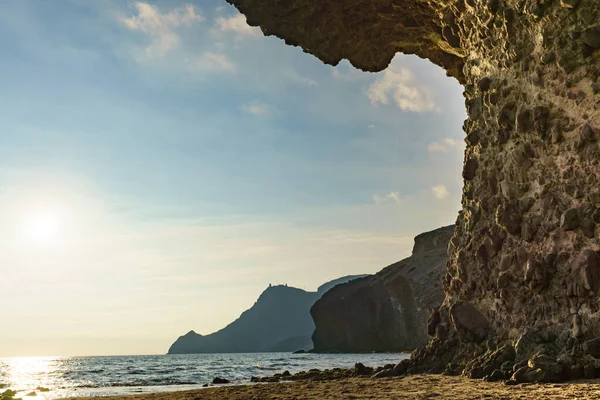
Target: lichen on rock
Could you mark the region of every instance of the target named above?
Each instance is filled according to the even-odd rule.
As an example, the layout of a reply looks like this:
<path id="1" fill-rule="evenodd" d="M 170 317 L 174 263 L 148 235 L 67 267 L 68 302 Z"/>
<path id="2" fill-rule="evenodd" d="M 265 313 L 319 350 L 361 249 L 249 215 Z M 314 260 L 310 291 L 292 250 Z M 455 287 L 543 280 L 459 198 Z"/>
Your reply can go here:
<path id="1" fill-rule="evenodd" d="M 594 342 L 600 335 L 599 261 L 600 255 L 600 28 L 600 2 L 593 0 L 228 0 L 247 16 L 249 24 L 260 26 L 265 34 L 275 35 L 332 65 L 346 58 L 355 66 L 369 72 L 385 69 L 396 52 L 419 55 L 442 67 L 463 85 L 468 118 L 464 125 L 466 143 L 462 205 L 449 249 L 450 262 L 443 283 L 446 298 L 439 312 L 439 322 L 427 329 L 434 334 L 428 345 L 414 352 L 411 370 L 462 373 L 495 379 L 510 376 L 514 381 L 567 379 L 600 376 Z M 536 331 L 536 353 L 522 352 L 493 370 L 482 361 L 507 345 L 514 346 Z M 484 339 L 479 333 L 467 341 L 455 314 L 457 304 L 467 304 L 472 315 L 480 314 L 490 325 Z"/>

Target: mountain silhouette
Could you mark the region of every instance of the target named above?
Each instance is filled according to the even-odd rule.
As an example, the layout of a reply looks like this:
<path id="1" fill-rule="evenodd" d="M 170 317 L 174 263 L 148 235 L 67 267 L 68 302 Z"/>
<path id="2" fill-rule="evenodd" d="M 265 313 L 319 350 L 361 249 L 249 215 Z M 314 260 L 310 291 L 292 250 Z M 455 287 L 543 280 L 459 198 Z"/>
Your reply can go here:
<path id="1" fill-rule="evenodd" d="M 240 317 L 219 331 L 208 335 L 200 335 L 193 330 L 178 338 L 169 349 L 168 354 L 215 353 L 239 353 L 248 352 L 293 351 L 301 349 L 310 349 L 312 345 L 311 336 L 315 327 L 309 310 L 317 300 L 330 289 L 339 284 L 363 277 L 366 275 L 355 275 L 341 278 L 325 283 L 315 292 L 311 292 L 285 285 L 269 286 L 259 297 L 253 306 L 242 313 Z"/>

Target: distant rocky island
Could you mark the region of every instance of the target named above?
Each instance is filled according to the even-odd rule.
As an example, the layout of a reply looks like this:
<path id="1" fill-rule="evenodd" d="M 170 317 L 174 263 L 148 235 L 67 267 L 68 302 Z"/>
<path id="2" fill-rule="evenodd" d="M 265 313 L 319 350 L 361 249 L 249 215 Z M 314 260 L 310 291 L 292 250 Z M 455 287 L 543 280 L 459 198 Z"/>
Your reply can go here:
<path id="1" fill-rule="evenodd" d="M 334 287 L 318 300 L 310 310 L 316 326 L 313 336 L 314 352 L 379 352 L 411 351 L 428 342 L 427 319 L 431 310 L 440 306 L 444 298 L 442 287 L 442 280 L 448 259 L 447 248 L 454 230 L 454 225 L 421 234 L 416 237 L 412 255 L 408 258 L 387 267 L 375 275 L 371 275 Z"/>
<path id="2" fill-rule="evenodd" d="M 285 285 L 269 286 L 260 296 L 253 306 L 242 314 L 239 318 L 224 328 L 214 333 L 204 336 L 191 331 L 177 339 L 169 349 L 168 354 L 219 353 L 264 352 L 286 352 L 300 350 L 308 350 L 312 348 L 311 336 L 315 328 L 310 312 L 310 307 L 330 289 L 339 284 L 348 282 L 366 275 L 355 275 L 340 278 L 326 283 L 318 288 L 317 292 L 311 292 Z"/>

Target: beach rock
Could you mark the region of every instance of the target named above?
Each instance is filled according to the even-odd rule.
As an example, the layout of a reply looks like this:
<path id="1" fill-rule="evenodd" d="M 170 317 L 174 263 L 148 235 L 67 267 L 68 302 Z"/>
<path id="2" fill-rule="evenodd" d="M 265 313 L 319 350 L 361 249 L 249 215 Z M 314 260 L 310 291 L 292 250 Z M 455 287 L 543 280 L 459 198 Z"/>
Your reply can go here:
<path id="1" fill-rule="evenodd" d="M 583 343 L 583 350 L 588 354 L 595 358 L 600 359 L 600 337 L 596 337 L 596 338 L 588 340 Z"/>
<path id="2" fill-rule="evenodd" d="M 484 379 L 489 382 L 497 382 L 506 379 L 505 376 L 506 375 L 503 371 L 499 370 L 494 370 L 491 374 L 485 377 Z"/>
<path id="3" fill-rule="evenodd" d="M 212 382 L 214 384 L 228 384 L 231 382 L 227 379 L 219 377 L 215 377 Z"/>
<path id="4" fill-rule="evenodd" d="M 515 352 L 516 357 L 520 359 L 524 359 L 528 358 L 539 351 L 540 347 L 544 343 L 544 339 L 534 330 L 529 330 L 524 334 L 519 337 L 514 346 Z"/>
<path id="5" fill-rule="evenodd" d="M 516 353 L 514 347 L 507 343 L 492 351 L 490 355 L 484 358 L 484 362 L 483 365 L 488 365 L 495 369 L 507 370 L 509 365 L 512 365 L 516 357 Z"/>
<path id="6" fill-rule="evenodd" d="M 442 279 L 445 299 L 439 308 L 440 320 L 430 332 L 446 325 L 444 337 L 433 336 L 413 353 L 411 371 L 445 371 L 451 362 L 464 368 L 496 346 L 514 343 L 533 326 L 545 341 L 543 354 L 537 351 L 522 360 L 517 357 L 514 363 L 527 362 L 538 353 L 569 363 L 581 364 L 585 375 L 594 375 L 596 359 L 590 356 L 576 358 L 582 342 L 600 336 L 600 287 L 590 251 L 598 253 L 600 246 L 595 210 L 600 207 L 593 199 L 600 181 L 598 136 L 600 116 L 597 94 L 600 77 L 600 8 L 597 0 L 465 1 L 379 1 L 295 0 L 228 0 L 246 15 L 249 25 L 260 26 L 265 35 L 275 35 L 334 66 L 344 59 L 357 68 L 374 73 L 386 69 L 397 52 L 413 54 L 437 64 L 463 86 L 468 119 L 463 123 L 466 139 L 461 208 L 448 252 L 447 270 Z M 554 380 L 552 365 L 543 363 L 545 369 L 523 366 L 514 372 L 512 382 Z M 492 252 L 486 244 L 491 236 L 502 237 L 502 244 Z M 379 285 L 369 297 L 386 297 L 386 288 Z M 533 260 L 531 274 L 525 279 L 527 260 Z M 469 312 L 453 309 L 458 304 L 468 304 Z M 504 271 L 515 279 L 499 278 Z"/>
<path id="7" fill-rule="evenodd" d="M 332 380 L 352 378 L 379 378 L 403 375 L 407 370 L 411 362 L 407 359 L 396 365 L 389 364 L 375 368 L 370 367 L 366 367 L 361 363 L 357 363 L 354 368 L 346 369 L 339 368 L 327 369 L 322 371 L 317 369 L 312 369 L 308 371 L 301 371 L 295 374 L 290 375 L 284 374 L 276 374 L 271 376 L 259 377 L 252 377 L 250 382 L 259 383 L 265 383 L 285 381 L 317 381 Z"/>
<path id="8" fill-rule="evenodd" d="M 465 375 L 472 379 L 480 379 L 485 378 L 486 374 L 483 368 L 479 366 L 473 366 L 472 368 L 468 369 L 468 371 L 463 375 Z"/>
<path id="9" fill-rule="evenodd" d="M 354 367 L 357 375 L 371 375 L 373 372 L 373 368 L 364 366 L 364 364 L 360 363 L 356 363 Z"/>
<path id="10" fill-rule="evenodd" d="M 393 367 L 393 371 L 395 375 L 396 376 L 400 376 L 405 375 L 410 367 L 411 364 L 409 359 L 405 359 L 400 362 Z"/>
<path id="11" fill-rule="evenodd" d="M 530 370 L 531 369 L 527 366 L 523 366 L 516 371 L 514 373 L 511 377 L 510 380 L 518 384 L 526 382 L 528 382 L 527 375 L 527 374 Z"/>
<path id="12" fill-rule="evenodd" d="M 473 379 L 478 379 L 483 378 L 488 381 L 493 380 L 503 380 L 511 376 L 515 358 L 515 349 L 509 344 L 504 344 L 497 348 L 492 346 L 482 355 L 476 358 L 466 365 L 463 371 L 463 375 Z M 499 371 L 503 374 L 496 373 L 492 376 L 495 371 Z"/>
<path id="13" fill-rule="evenodd" d="M 584 375 L 582 376 L 586 379 L 594 379 L 596 376 L 596 368 L 592 365 L 588 364 L 583 367 L 584 371 Z"/>
<path id="14" fill-rule="evenodd" d="M 537 378 L 536 382 L 544 381 L 545 382 L 559 382 L 563 381 L 568 377 L 564 367 L 562 364 L 558 363 L 556 359 L 545 354 L 537 354 L 528 360 L 528 365 L 532 370 L 541 371 L 537 373 Z"/>
<path id="15" fill-rule="evenodd" d="M 17 392 L 13 390 L 8 389 L 1 393 L 0 394 L 0 400 L 20 400 L 13 397 L 17 395 Z"/>
<path id="16" fill-rule="evenodd" d="M 485 339 L 489 332 L 489 324 L 485 316 L 472 305 L 468 303 L 457 303 L 450 310 L 453 325 L 461 339 L 470 342 L 479 342 Z"/>
<path id="17" fill-rule="evenodd" d="M 579 364 L 574 364 L 576 365 L 571 365 L 568 369 L 567 374 L 568 372 L 568 378 L 571 380 L 577 380 L 583 378 L 584 374 L 584 370 L 583 366 Z"/>
<path id="18" fill-rule="evenodd" d="M 512 376 L 510 380 L 511 381 L 517 384 L 535 382 L 544 382 L 545 375 L 543 371 L 539 369 L 533 369 L 528 366 L 523 366 L 515 372 Z"/>
<path id="19" fill-rule="evenodd" d="M 380 378 L 384 378 L 396 376 L 396 375 L 393 369 L 391 368 L 387 368 L 389 369 L 384 369 L 380 371 L 373 375 L 373 378 L 377 379 Z"/>

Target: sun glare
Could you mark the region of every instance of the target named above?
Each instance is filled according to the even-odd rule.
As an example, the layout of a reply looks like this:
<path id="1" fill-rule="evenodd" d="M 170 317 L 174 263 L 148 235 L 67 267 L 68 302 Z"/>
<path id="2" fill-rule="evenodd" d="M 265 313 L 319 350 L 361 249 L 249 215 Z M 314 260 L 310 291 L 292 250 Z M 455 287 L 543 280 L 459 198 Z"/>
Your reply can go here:
<path id="1" fill-rule="evenodd" d="M 62 233 L 63 223 L 60 213 L 53 210 L 46 210 L 31 213 L 26 220 L 23 231 L 24 239 L 31 244 L 37 246 L 49 247 L 55 245 L 60 241 Z"/>

